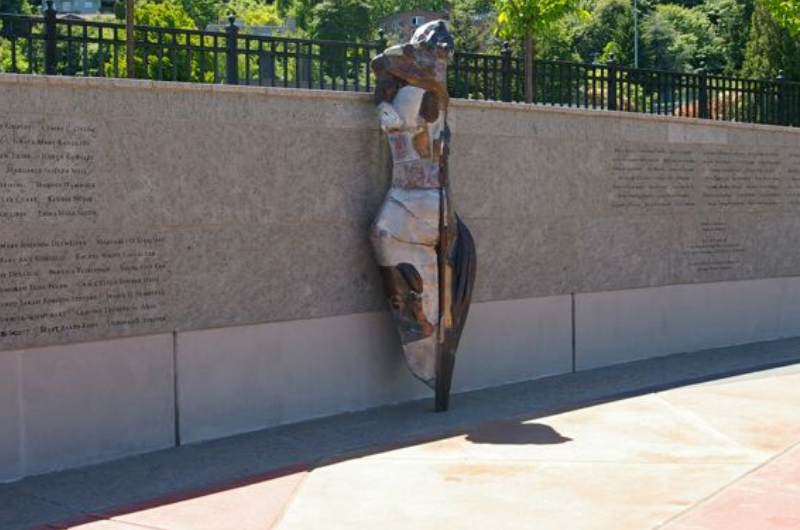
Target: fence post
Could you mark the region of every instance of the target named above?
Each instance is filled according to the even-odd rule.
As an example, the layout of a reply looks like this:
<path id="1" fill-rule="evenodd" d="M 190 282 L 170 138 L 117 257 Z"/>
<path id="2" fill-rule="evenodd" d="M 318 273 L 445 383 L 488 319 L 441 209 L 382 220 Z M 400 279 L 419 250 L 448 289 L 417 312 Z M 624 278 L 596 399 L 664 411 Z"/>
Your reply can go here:
<path id="1" fill-rule="evenodd" d="M 238 28 L 235 23 L 236 19 L 235 15 L 232 13 L 228 16 L 229 24 L 226 30 L 227 34 L 226 51 L 226 84 L 239 85 L 238 64 Z"/>
<path id="2" fill-rule="evenodd" d="M 777 110 L 778 112 L 777 121 L 779 125 L 787 125 L 786 100 L 786 80 L 784 70 L 780 70 L 777 78 L 778 86 L 777 103 L 778 107 Z"/>
<path id="3" fill-rule="evenodd" d="M 607 105 L 607 110 L 617 110 L 617 92 L 616 88 L 617 82 L 616 83 L 617 73 L 616 64 L 613 53 L 611 53 L 609 59 L 606 64 L 607 68 L 607 80 L 608 84 L 607 91 L 608 100 Z"/>
<path id="4" fill-rule="evenodd" d="M 502 58 L 501 63 L 501 98 L 503 102 L 511 102 L 511 81 L 512 77 L 511 66 L 511 53 L 510 46 L 508 41 L 504 41 L 502 45 L 502 50 L 501 54 Z"/>
<path id="5" fill-rule="evenodd" d="M 57 39 L 56 16 L 56 11 L 53 6 L 53 0 L 47 0 L 47 7 L 44 14 L 45 30 L 45 75 L 57 75 Z"/>
<path id="6" fill-rule="evenodd" d="M 698 94 L 699 118 L 704 119 L 708 119 L 710 114 L 709 112 L 708 89 L 707 71 L 703 63 L 697 72 L 698 78 Z"/>
<path id="7" fill-rule="evenodd" d="M 378 53 L 382 53 L 387 47 L 387 41 L 385 37 L 385 33 L 383 29 L 379 28 L 377 32 L 378 40 L 377 38 Z"/>

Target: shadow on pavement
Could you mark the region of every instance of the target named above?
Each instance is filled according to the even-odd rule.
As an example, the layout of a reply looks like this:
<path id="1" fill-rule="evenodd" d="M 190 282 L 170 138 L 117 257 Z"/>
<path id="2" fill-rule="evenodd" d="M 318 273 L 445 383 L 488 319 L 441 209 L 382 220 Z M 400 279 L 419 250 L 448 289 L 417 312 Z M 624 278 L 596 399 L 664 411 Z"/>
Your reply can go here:
<path id="1" fill-rule="evenodd" d="M 466 440 L 478 444 L 541 445 L 549 445 L 560 444 L 572 441 L 572 438 L 563 436 L 550 426 L 538 423 L 521 423 L 500 423 L 480 428 L 467 434 Z"/>

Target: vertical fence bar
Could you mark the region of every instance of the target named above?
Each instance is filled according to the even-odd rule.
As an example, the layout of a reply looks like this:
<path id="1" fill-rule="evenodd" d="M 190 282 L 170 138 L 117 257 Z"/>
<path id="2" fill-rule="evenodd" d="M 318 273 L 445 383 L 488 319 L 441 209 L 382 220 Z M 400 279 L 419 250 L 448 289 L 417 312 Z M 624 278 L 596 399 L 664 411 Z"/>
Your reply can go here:
<path id="1" fill-rule="evenodd" d="M 88 54 L 89 41 L 88 26 L 85 25 L 82 27 L 83 31 L 83 54 L 82 58 L 83 62 L 83 68 L 84 76 L 89 76 L 89 52 Z"/>
<path id="2" fill-rule="evenodd" d="M 29 32 L 27 38 L 27 45 L 28 73 L 32 74 L 37 72 L 36 56 L 35 51 L 35 42 L 33 39 L 32 32 Z"/>
<path id="3" fill-rule="evenodd" d="M 708 96 L 708 83 L 707 72 L 705 68 L 701 67 L 698 71 L 698 95 L 699 117 L 703 119 L 709 119 Z"/>
<path id="4" fill-rule="evenodd" d="M 283 75 L 283 86 L 288 89 L 289 83 L 289 42 L 284 38 L 281 42 Z M 275 70 L 274 63 L 273 65 L 273 71 Z M 275 77 L 275 75 L 272 76 Z"/>
<path id="5" fill-rule="evenodd" d="M 612 53 L 610 58 L 607 62 L 607 84 L 608 82 L 607 91 L 607 109 L 612 111 L 617 109 L 616 79 L 617 73 L 616 64 Z"/>
<path id="6" fill-rule="evenodd" d="M 97 73 L 98 77 L 104 77 L 104 68 L 106 60 L 106 48 L 104 48 L 105 41 L 104 36 L 104 28 L 100 27 L 98 30 L 98 62 Z"/>
<path id="7" fill-rule="evenodd" d="M 45 73 L 48 75 L 56 75 L 57 71 L 57 43 L 56 10 L 54 9 L 52 0 L 48 0 L 44 18 L 45 26 Z"/>
<path id="8" fill-rule="evenodd" d="M 157 54 L 157 73 L 159 81 L 164 79 L 164 53 L 165 41 L 164 37 L 165 33 L 164 31 L 157 31 L 157 43 L 158 47 Z"/>
<path id="9" fill-rule="evenodd" d="M 787 126 L 786 103 L 785 99 L 786 97 L 786 79 L 783 70 L 780 70 L 777 80 L 777 124 Z"/>
<path id="10" fill-rule="evenodd" d="M 226 46 L 226 84 L 239 85 L 238 64 L 238 28 L 235 23 L 236 17 L 232 14 L 228 16 L 229 24 L 226 30 L 227 35 Z"/>
<path id="11" fill-rule="evenodd" d="M 18 73 L 17 50 L 17 40 L 14 36 L 8 40 L 10 40 L 10 44 L 11 66 L 11 73 Z M 10 24 L 12 32 L 14 27 L 13 22 L 5 22 L 4 24 Z"/>

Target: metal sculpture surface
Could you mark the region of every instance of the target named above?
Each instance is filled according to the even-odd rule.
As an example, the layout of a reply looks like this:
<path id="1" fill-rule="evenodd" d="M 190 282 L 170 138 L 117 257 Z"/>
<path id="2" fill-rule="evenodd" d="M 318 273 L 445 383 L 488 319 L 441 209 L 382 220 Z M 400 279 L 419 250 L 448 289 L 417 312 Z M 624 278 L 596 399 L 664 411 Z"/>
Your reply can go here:
<path id="1" fill-rule="evenodd" d="M 388 138 L 393 159 L 391 184 L 371 231 L 371 238 L 395 323 L 399 331 L 407 363 L 413 374 L 436 391 L 436 411 L 447 411 L 457 346 L 467 317 L 475 274 L 476 256 L 472 235 L 455 213 L 450 200 L 448 174 L 450 133 L 447 123 L 448 96 L 446 86 L 447 64 L 453 53 L 453 40 L 444 21 L 433 21 L 418 28 L 409 43 L 390 47 L 374 59 L 371 66 L 376 75 L 376 96 L 381 126 Z"/>

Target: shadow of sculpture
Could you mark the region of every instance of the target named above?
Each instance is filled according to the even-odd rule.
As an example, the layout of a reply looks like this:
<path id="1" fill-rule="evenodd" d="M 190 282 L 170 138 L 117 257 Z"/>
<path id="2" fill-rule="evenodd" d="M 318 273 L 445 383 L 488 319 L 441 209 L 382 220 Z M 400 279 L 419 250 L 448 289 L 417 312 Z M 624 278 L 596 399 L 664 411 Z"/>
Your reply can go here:
<path id="1" fill-rule="evenodd" d="M 481 444 L 498 444 L 523 445 L 527 444 L 542 445 L 551 445 L 565 443 L 573 440 L 563 436 L 551 427 L 543 424 L 522 422 L 520 423 L 500 423 L 482 427 L 469 433 L 466 438 L 470 442 Z"/>

